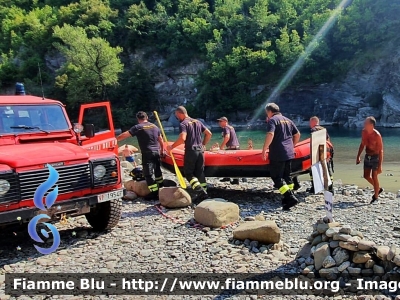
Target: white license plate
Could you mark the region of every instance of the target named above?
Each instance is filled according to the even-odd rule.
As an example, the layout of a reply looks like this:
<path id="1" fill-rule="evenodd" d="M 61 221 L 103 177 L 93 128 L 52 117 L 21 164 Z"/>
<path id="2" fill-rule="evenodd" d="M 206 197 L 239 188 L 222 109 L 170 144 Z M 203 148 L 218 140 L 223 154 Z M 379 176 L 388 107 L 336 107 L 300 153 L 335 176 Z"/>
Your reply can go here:
<path id="1" fill-rule="evenodd" d="M 102 194 L 101 194 L 97 196 L 98 200 L 99 203 L 104 202 L 106 202 L 115 199 L 119 199 L 123 197 L 123 190 L 117 190 L 110 192 Z"/>

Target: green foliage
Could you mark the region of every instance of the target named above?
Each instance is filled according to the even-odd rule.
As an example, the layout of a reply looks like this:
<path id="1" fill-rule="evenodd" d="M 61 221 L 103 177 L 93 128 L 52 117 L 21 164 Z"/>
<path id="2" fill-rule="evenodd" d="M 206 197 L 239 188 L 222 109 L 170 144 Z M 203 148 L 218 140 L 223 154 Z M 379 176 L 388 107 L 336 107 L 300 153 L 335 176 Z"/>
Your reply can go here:
<path id="1" fill-rule="evenodd" d="M 139 63 L 136 63 L 128 67 L 121 77 L 119 86 L 112 88 L 109 92 L 110 99 L 114 99 L 117 105 L 113 107 L 116 118 L 118 121 L 120 126 L 127 128 L 131 126 L 136 118 L 136 112 L 140 110 L 145 111 L 152 111 L 157 103 L 157 97 L 152 80 L 152 76 L 144 66 Z"/>
<path id="2" fill-rule="evenodd" d="M 73 104 L 85 102 L 89 102 L 94 100 L 105 99 L 107 86 L 115 86 L 118 82 L 118 74 L 122 72 L 123 66 L 118 56 L 122 52 L 122 48 L 118 47 L 111 47 L 105 39 L 97 37 L 88 38 L 84 29 L 80 27 L 74 27 L 66 24 L 62 27 L 56 26 L 54 29 L 54 36 L 62 40 L 63 44 L 55 43 L 56 48 L 65 55 L 67 62 L 61 71 L 62 76 L 67 75 L 61 78 L 57 78 L 57 86 L 66 88 L 68 92 L 67 100 Z"/>
<path id="3" fill-rule="evenodd" d="M 3 88 L 12 85 L 17 81 L 24 81 L 32 92 L 40 93 L 37 65 L 41 65 L 46 94 L 68 102 L 75 108 L 77 104 L 106 98 L 111 100 L 117 116 L 116 125 L 129 126 L 137 109 L 151 110 L 157 105 L 162 106 L 162 99 L 158 99 L 154 87 L 158 75 L 148 66 L 131 61 L 132 55 L 139 52 L 156 53 L 166 58 L 165 69 L 172 69 L 196 59 L 204 63 L 205 68 L 200 72 L 196 82 L 198 93 L 196 103 L 190 104 L 190 111 L 204 117 L 209 110 L 232 113 L 256 107 L 270 91 L 259 93 L 260 86 L 273 87 L 306 50 L 310 43 L 339 5 L 340 0 L 135 0 L 45 0 L 1 0 L 0 13 L 0 82 Z M 378 48 L 396 38 L 400 22 L 400 2 L 391 0 L 349 0 L 330 30 L 321 35 L 316 42 L 317 47 L 308 55 L 302 68 L 289 84 L 298 84 L 326 82 L 346 73 L 352 66 L 366 63 L 372 54 L 379 53 Z M 66 61 L 60 66 L 51 62 L 60 51 Z M 119 59 L 124 60 L 125 69 Z"/>

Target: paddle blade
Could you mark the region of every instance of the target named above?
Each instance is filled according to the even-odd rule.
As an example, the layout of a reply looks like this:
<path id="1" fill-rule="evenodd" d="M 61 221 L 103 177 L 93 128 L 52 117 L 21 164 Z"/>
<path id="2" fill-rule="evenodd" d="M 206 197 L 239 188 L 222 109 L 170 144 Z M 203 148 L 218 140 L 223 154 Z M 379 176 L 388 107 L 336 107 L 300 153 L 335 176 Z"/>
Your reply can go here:
<path id="1" fill-rule="evenodd" d="M 185 181 L 185 180 L 182 175 L 173 155 L 171 151 L 171 157 L 173 162 L 175 173 L 177 177 L 179 183 L 182 188 L 186 189 L 187 187 Z"/>
<path id="2" fill-rule="evenodd" d="M 177 178 L 180 185 L 183 189 L 186 189 L 187 187 L 184 179 L 180 171 L 178 166 L 176 164 L 174 165 Z"/>

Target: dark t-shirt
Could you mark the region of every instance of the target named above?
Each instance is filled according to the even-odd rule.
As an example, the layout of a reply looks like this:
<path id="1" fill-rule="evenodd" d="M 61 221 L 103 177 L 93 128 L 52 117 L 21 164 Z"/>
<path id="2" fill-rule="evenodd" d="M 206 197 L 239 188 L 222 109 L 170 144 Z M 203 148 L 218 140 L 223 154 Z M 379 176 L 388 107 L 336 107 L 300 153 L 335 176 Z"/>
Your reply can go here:
<path id="1" fill-rule="evenodd" d="M 234 127 L 227 125 L 227 126 L 223 128 L 222 135 L 224 138 L 228 133 L 230 136 L 228 142 L 226 143 L 226 147 L 232 147 L 239 146 L 239 142 L 235 131 Z"/>
<path id="2" fill-rule="evenodd" d="M 312 128 L 311 129 L 311 133 L 317 131 L 324 129 L 327 129 L 319 125 L 317 125 Z M 330 140 L 330 137 L 327 130 L 326 133 L 326 139 L 329 140 Z"/>
<path id="3" fill-rule="evenodd" d="M 148 122 L 144 122 L 136 125 L 132 127 L 129 131 L 132 137 L 136 136 L 142 153 L 147 152 L 155 152 L 159 151 L 160 146 L 158 140 L 158 139 L 161 134 L 160 130 L 157 126 L 152 123 Z"/>
<path id="4" fill-rule="evenodd" d="M 280 114 L 276 114 L 268 120 L 267 125 L 267 132 L 275 133 L 271 144 L 269 148 L 269 159 L 272 161 L 285 161 L 295 158 L 294 153 L 293 136 L 299 132 L 293 121 L 285 117 Z"/>
<path id="5" fill-rule="evenodd" d="M 193 147 L 201 147 L 202 145 L 202 133 L 207 129 L 204 125 L 203 123 L 198 120 L 188 117 L 183 120 L 180 124 L 180 133 L 184 132 L 187 134 L 185 144 L 185 150 L 193 150 Z"/>

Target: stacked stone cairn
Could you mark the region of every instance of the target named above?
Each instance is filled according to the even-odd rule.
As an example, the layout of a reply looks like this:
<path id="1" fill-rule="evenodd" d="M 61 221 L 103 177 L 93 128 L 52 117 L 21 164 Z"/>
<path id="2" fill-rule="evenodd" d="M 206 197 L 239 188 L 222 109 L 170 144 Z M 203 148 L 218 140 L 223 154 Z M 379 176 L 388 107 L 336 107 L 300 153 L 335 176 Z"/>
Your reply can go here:
<path id="1" fill-rule="evenodd" d="M 302 274 L 310 278 L 320 277 L 329 280 L 341 280 L 343 283 L 350 282 L 352 287 L 357 285 L 357 279 L 362 278 L 366 280 L 379 281 L 398 280 L 400 271 L 400 249 L 395 246 L 378 246 L 372 241 L 365 239 L 362 233 L 353 229 L 347 225 L 342 225 L 338 222 L 326 223 L 321 218 L 313 227 L 314 231 L 308 238 L 310 251 L 301 251 L 298 255 L 297 261 L 301 266 Z"/>

